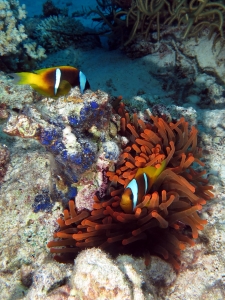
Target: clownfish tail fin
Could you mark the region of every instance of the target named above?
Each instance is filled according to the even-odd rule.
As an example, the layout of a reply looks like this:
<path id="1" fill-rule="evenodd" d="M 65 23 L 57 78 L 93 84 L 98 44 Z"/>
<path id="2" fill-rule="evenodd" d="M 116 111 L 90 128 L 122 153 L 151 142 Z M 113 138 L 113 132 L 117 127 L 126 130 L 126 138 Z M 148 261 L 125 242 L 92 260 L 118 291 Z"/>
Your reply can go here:
<path id="1" fill-rule="evenodd" d="M 14 83 L 15 84 L 23 85 L 24 84 L 33 84 L 34 82 L 33 78 L 34 76 L 36 77 L 37 75 L 33 73 L 27 72 L 21 72 L 19 73 L 13 73 L 8 75 L 12 77 L 13 77 Z"/>

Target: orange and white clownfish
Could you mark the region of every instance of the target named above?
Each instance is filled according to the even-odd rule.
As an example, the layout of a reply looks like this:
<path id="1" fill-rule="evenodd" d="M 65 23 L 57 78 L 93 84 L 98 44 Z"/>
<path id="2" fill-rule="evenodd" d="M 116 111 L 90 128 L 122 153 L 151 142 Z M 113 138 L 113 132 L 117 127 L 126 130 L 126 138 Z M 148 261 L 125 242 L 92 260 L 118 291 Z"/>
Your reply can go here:
<path id="1" fill-rule="evenodd" d="M 33 72 L 22 72 L 10 74 L 14 79 L 14 83 L 19 84 L 28 84 L 35 90 L 41 94 L 48 97 L 57 98 L 61 96 L 65 95 L 70 91 L 71 87 L 79 86 L 82 94 L 86 88 L 87 89 L 91 87 L 83 72 L 74 67 L 68 66 L 57 66 L 59 67 L 54 67 L 37 70 Z"/>
<path id="2" fill-rule="evenodd" d="M 132 213 L 135 208 L 143 199 L 143 198 L 150 190 L 157 178 L 165 168 L 166 166 L 166 160 L 163 160 L 159 168 L 157 168 L 152 166 L 148 166 L 144 168 L 139 168 L 134 178 L 129 182 L 124 191 L 121 198 L 120 205 L 120 206 L 125 213 Z"/>

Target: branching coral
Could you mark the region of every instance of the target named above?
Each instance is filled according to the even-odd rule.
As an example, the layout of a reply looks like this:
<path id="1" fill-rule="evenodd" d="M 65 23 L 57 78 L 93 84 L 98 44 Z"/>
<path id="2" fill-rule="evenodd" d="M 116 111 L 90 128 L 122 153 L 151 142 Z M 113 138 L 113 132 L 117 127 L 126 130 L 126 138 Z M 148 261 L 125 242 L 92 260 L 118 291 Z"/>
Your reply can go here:
<path id="1" fill-rule="evenodd" d="M 62 15 L 56 16 L 51 16 L 41 21 L 37 26 L 35 35 L 39 43 L 50 52 L 55 51 L 59 49 L 63 49 L 73 44 L 77 47 L 85 47 L 89 46 L 93 47 L 97 45 L 98 41 L 94 32 L 87 32 L 87 30 L 82 24 L 79 20 L 75 20 L 74 18 Z"/>
<path id="2" fill-rule="evenodd" d="M 58 16 L 51 16 L 43 20 L 39 24 L 36 29 L 36 36 L 40 44 L 44 47 L 51 52 L 57 49 L 63 49 L 70 45 L 73 41 L 72 36 L 73 36 L 75 40 L 76 35 L 79 40 L 84 32 L 84 28 L 82 24 L 74 19 L 70 17 L 60 15 Z"/>
<path id="3" fill-rule="evenodd" d="M 19 6 L 19 2 L 12 0 L 8 1 L 2 0 L 0 2 L 0 56 L 7 55 L 11 53 L 16 53 L 18 50 L 17 45 L 27 38 L 24 27 L 21 23 L 20 25 L 20 21 L 26 17 L 25 6 Z"/>
<path id="4" fill-rule="evenodd" d="M 201 168 L 205 165 L 199 160 L 201 152 L 197 147 L 197 129 L 193 127 L 189 133 L 187 122 L 182 118 L 175 123 L 168 123 L 161 118 L 151 116 L 152 123 L 138 119 L 136 113 L 131 120 L 129 114 L 125 112 L 123 104 L 119 110 L 121 117 L 121 134 L 129 140 L 122 153 L 114 172 L 107 172 L 110 182 L 110 197 L 101 199 L 96 198 L 91 212 L 84 210 L 78 213 L 73 200 L 69 202 L 69 209 L 64 210 L 64 219 L 57 219 L 60 230 L 53 235 L 59 240 L 49 242 L 48 246 L 52 253 L 57 253 L 55 260 L 66 262 L 81 250 L 90 247 L 98 247 L 112 251 L 121 252 L 131 250 L 139 254 L 143 251 L 146 257 L 151 253 L 162 256 L 166 260 L 172 263 L 175 268 L 179 270 L 179 261 L 178 257 L 187 244 L 194 245 L 192 238 L 196 239 L 198 235 L 198 230 L 202 230 L 207 221 L 200 218 L 199 213 L 202 207 L 213 195 L 210 191 L 212 187 L 208 185 L 208 180 L 202 177 L 207 172 L 194 169 L 198 164 Z M 133 179 L 139 168 L 150 166 L 156 167 L 161 165 L 162 161 L 166 161 L 166 168 L 156 179 L 154 184 L 148 193 L 143 197 L 142 202 L 137 205 L 132 213 L 124 213 L 120 206 L 121 196 L 128 182 Z"/>
<path id="5" fill-rule="evenodd" d="M 13 0 L 0 0 L 0 62 L 5 65 L 5 69 L 16 69 L 19 64 L 23 65 L 23 69 L 28 68 L 27 64 L 33 65 L 30 58 L 36 60 L 40 60 L 46 57 L 45 53 L 45 49 L 37 45 L 33 40 L 29 39 L 24 26 L 21 21 L 26 18 L 26 14 L 25 5 L 20 6 L 19 1 Z"/>

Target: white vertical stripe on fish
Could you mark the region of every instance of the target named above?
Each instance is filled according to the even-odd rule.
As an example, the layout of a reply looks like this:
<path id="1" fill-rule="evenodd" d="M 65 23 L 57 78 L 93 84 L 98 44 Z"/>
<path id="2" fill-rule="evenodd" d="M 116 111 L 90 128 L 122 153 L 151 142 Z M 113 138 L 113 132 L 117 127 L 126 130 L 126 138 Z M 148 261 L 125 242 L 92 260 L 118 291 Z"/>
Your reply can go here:
<path id="1" fill-rule="evenodd" d="M 56 76 L 54 90 L 54 94 L 56 95 L 58 90 L 59 84 L 60 86 L 61 75 L 61 71 L 58 67 L 56 70 Z"/>
<path id="2" fill-rule="evenodd" d="M 143 173 L 145 184 L 145 195 L 147 193 L 148 187 L 148 179 L 146 173 Z"/>
<path id="3" fill-rule="evenodd" d="M 131 182 L 127 185 L 126 189 L 129 188 L 130 188 L 133 195 L 133 207 L 134 209 L 137 205 L 138 197 L 138 185 L 136 180 L 134 177 L 134 179 L 130 181 Z"/>

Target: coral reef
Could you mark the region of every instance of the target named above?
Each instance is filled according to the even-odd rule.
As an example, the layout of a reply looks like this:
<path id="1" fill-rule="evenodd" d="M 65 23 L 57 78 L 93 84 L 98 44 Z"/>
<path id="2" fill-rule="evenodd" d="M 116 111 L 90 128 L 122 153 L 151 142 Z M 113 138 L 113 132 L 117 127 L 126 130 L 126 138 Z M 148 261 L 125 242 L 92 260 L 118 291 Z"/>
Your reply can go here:
<path id="1" fill-rule="evenodd" d="M 67 98 L 61 97 L 50 106 L 46 98 L 39 102 L 34 106 L 28 106 L 23 109 L 23 113 L 11 115 L 3 130 L 8 135 L 38 140 L 45 148 L 51 156 L 53 168 L 53 175 L 56 181 L 52 189 L 52 196 L 56 199 L 61 198 L 62 202 L 68 203 L 68 199 L 73 198 L 77 196 L 78 207 L 82 208 L 87 207 L 91 209 L 94 195 L 98 190 L 101 195 L 104 193 L 106 182 L 105 170 L 116 161 L 119 155 L 119 149 L 116 143 L 110 140 L 112 136 L 110 119 L 112 112 L 107 94 L 100 91 L 93 93 L 91 91 L 81 95 L 79 89 L 72 89 Z M 35 211 L 51 208 L 51 204 L 45 196 L 41 195 L 37 195 L 35 199 L 36 203 L 34 207 Z M 90 200 L 90 205 L 84 204 L 88 197 Z"/>
<path id="2" fill-rule="evenodd" d="M 33 149 L 31 152 L 23 149 L 24 139 L 23 142 L 16 151 L 12 144 L 10 150 L 12 152 L 9 165 L 0 189 L 0 210 L 1 216 L 5 220 L 0 226 L 3 231 L 7 223 L 7 235 L 3 235 L 0 242 L 2 251 L 0 256 L 1 260 L 1 283 L 1 295 L 4 298 L 18 298 L 13 294 L 19 294 L 22 299 L 25 295 L 24 288 L 20 282 L 20 270 L 21 266 L 30 266 L 32 270 L 32 261 L 36 260 L 38 264 L 42 261 L 43 253 L 46 252 L 44 244 L 50 237 L 45 228 L 52 226 L 47 217 L 49 214 L 45 212 L 40 212 L 36 214 L 32 212 L 32 207 L 35 196 L 45 190 L 49 189 L 49 182 L 51 178 L 48 155 L 44 153 L 38 144 Z M 11 288 L 6 283 L 10 276 L 12 284 L 17 281 L 17 287 Z M 32 282 L 32 274 L 30 274 Z M 18 275 L 18 279 L 14 280 Z M 52 215 L 55 214 L 53 210 Z"/>
<path id="3" fill-rule="evenodd" d="M 57 16 L 61 13 L 61 10 L 55 6 L 53 2 L 50 0 L 46 0 L 43 4 L 43 15 L 44 17 Z"/>
<path id="4" fill-rule="evenodd" d="M 33 206 L 32 204 L 33 210 L 36 213 L 40 211 L 47 211 L 47 212 L 51 211 L 52 207 L 53 207 L 53 203 L 52 203 L 50 198 L 49 191 L 47 190 L 43 190 L 42 193 L 39 194 L 35 196 Z"/>
<path id="5" fill-rule="evenodd" d="M 67 114 L 67 119 L 65 115 L 63 117 L 65 121 L 62 120 L 62 115 L 57 119 L 51 119 L 49 126 L 41 129 L 40 134 L 40 143 L 46 147 L 46 149 L 54 155 L 57 162 L 61 167 L 60 168 L 66 175 L 70 182 L 77 182 L 82 174 L 92 167 L 97 158 L 97 143 L 93 140 L 92 136 L 88 137 L 85 133 L 94 126 L 99 132 L 104 128 L 108 127 L 111 112 L 108 104 L 106 95 L 95 95 L 94 93 L 88 94 L 86 93 L 82 100 L 84 103 L 68 105 L 70 110 Z M 76 103 L 76 93 L 74 96 L 74 100 Z M 100 137 L 104 140 L 104 134 Z"/>
<path id="6" fill-rule="evenodd" d="M 9 69 L 16 70 L 19 65 L 23 63 L 23 69 L 29 68 L 33 64 L 37 61 L 46 58 L 45 49 L 37 44 L 33 39 L 29 39 L 24 26 L 22 20 L 26 18 L 26 14 L 25 5 L 20 6 L 19 1 L 11 0 L 1 0 L 0 3 L 0 58 L 1 68 L 8 71 Z M 32 59 L 34 61 L 28 61 Z"/>
<path id="7" fill-rule="evenodd" d="M 15 115 L 17 116 L 12 115 L 9 119 L 7 123 L 7 127 L 2 130 L 7 134 L 13 136 L 18 136 L 24 138 L 35 138 L 38 136 L 40 128 L 40 125 L 27 116 L 22 114 L 20 115 Z"/>
<path id="8" fill-rule="evenodd" d="M 161 256 L 179 270 L 179 251 L 185 249 L 186 244 L 194 245 L 192 238 L 196 239 L 198 235 L 198 230 L 202 230 L 207 221 L 200 218 L 198 214 L 202 207 L 214 195 L 209 191 L 213 188 L 207 185 L 208 180 L 202 177 L 207 171 L 193 169 L 193 163 L 203 166 L 205 165 L 199 160 L 201 153 L 197 147 L 197 131 L 194 126 L 188 133 L 188 123 L 182 118 L 175 123 L 167 123 L 161 118 L 151 116 L 153 123 L 145 122 L 134 115 L 132 121 L 121 104 L 119 111 L 121 118 L 121 135 L 128 138 L 114 172 L 108 170 L 107 175 L 111 183 L 111 198 L 105 197 L 99 200 L 95 195 L 95 201 L 92 212 L 84 210 L 78 214 L 74 201 L 69 201 L 69 209 L 64 211 L 64 219 L 58 219 L 60 230 L 53 235 L 60 240 L 48 242 L 48 246 L 52 253 L 59 253 L 54 258 L 59 261 L 68 261 L 82 249 L 95 246 L 112 251 L 121 252 L 129 250 L 131 244 L 133 253 L 144 252 L 147 265 L 149 258 L 149 253 L 154 253 Z M 120 207 L 121 199 L 125 186 L 133 179 L 139 168 L 150 166 L 159 167 L 162 162 L 166 163 L 166 169 L 156 177 L 151 189 L 134 209 L 133 213 L 124 213 Z"/>
<path id="9" fill-rule="evenodd" d="M 36 28 L 35 36 L 39 44 L 43 46 L 46 50 L 50 52 L 54 52 L 60 49 L 64 49 L 72 45 L 77 48 L 86 48 L 90 49 L 100 45 L 98 37 L 94 32 L 89 29 L 85 28 L 80 21 L 68 16 L 62 15 L 52 15 L 40 21 Z"/>
<path id="10" fill-rule="evenodd" d="M 147 269 L 142 258 L 138 258 L 138 259 L 128 255 L 120 255 L 115 259 L 120 269 L 129 279 L 132 284 L 133 291 L 134 295 L 134 299 L 157 299 L 158 295 L 156 290 L 154 286 L 167 287 L 167 288 L 173 284 L 177 277 L 177 273 L 174 271 L 172 266 L 160 258 L 156 256 L 152 256 L 150 264 Z M 145 292 L 143 289 L 144 286 Z"/>
<path id="11" fill-rule="evenodd" d="M 172 1 L 158 0 L 141 0 L 133 1 L 113 0 L 109 2 L 103 1 L 98 1 L 99 7 L 92 12 L 99 14 L 101 22 L 107 24 L 114 34 L 122 36 L 122 41 L 125 46 L 138 36 L 142 36 L 148 40 L 150 32 L 157 31 L 157 39 L 160 40 L 160 30 L 167 25 L 171 25 L 176 27 L 180 27 L 184 30 L 183 37 L 184 38 L 193 36 L 197 38 L 200 32 L 202 32 L 204 28 L 209 28 L 209 39 L 215 32 L 214 40 L 214 44 L 220 39 L 224 44 L 224 28 L 225 24 L 224 20 L 225 14 L 225 5 L 219 1 L 217 2 L 207 0 L 199 1 L 194 0 L 190 1 L 170 0 Z M 106 10 L 105 14 L 102 12 Z"/>
<path id="12" fill-rule="evenodd" d="M 10 1 L 0 0 L 0 11 L 1 9 L 0 18 L 0 56 L 3 56 L 18 52 L 18 46 L 21 42 L 27 38 L 25 31 L 24 26 L 19 22 L 26 17 L 25 5 L 21 6 L 19 5 L 19 1 L 9 0 Z"/>
<path id="13" fill-rule="evenodd" d="M 0 103 L 0 120 L 3 120 L 8 118 L 9 117 L 9 113 L 7 109 L 7 105 L 4 103 Z"/>
<path id="14" fill-rule="evenodd" d="M 36 101 L 40 100 L 40 95 L 33 90 L 28 86 L 24 86 L 16 85 L 12 83 L 12 80 L 9 80 L 9 76 L 6 75 L 1 72 L 0 77 L 0 92 L 1 96 L 0 103 L 0 112 L 1 110 L 3 114 L 7 114 L 9 115 L 9 108 L 16 111 L 21 110 L 27 105 L 30 105 L 34 102 L 32 101 Z M 8 113 L 6 112 L 7 108 L 8 109 Z M 13 115 L 12 113 L 11 111 L 11 115 Z M 20 95 L 20 97 L 17 96 Z"/>
<path id="15" fill-rule="evenodd" d="M 1 253 L 0 258 L 2 267 L 1 278 L 1 293 L 8 299 L 73 299 L 74 290 L 69 289 L 73 286 L 77 288 L 75 293 L 85 293 L 81 286 L 75 285 L 74 276 L 79 280 L 79 276 L 85 276 L 85 269 L 78 268 L 79 257 L 83 257 L 83 250 L 76 259 L 77 267 L 71 276 L 73 265 L 59 264 L 53 260 L 46 246 L 46 241 L 52 239 L 52 232 L 59 230 L 56 221 L 64 207 L 57 201 L 50 212 L 40 209 L 37 214 L 32 211 L 35 197 L 39 195 L 47 196 L 47 189 L 52 200 L 51 187 L 53 173 L 50 169 L 50 154 L 35 140 L 6 137 L 10 142 L 11 162 L 0 188 L 1 233 L 7 229 L 7 235 L 0 240 Z M 194 112 L 192 122 L 199 125 L 200 144 L 203 148 L 204 160 L 208 177 L 215 188 L 216 200 L 205 205 L 200 213 L 202 218 L 208 220 L 207 226 L 200 232 L 195 247 L 187 247 L 181 254 L 180 258 L 182 262 L 179 275 L 175 273 L 170 265 L 158 257 L 151 256 L 150 265 L 146 268 L 143 259 L 120 254 L 117 259 L 111 259 L 107 254 L 107 261 L 109 268 L 118 267 L 125 276 L 125 281 L 119 282 L 119 291 L 124 290 L 128 287 L 131 295 L 136 299 L 163 299 L 167 298 L 174 300 L 187 297 L 187 282 L 189 282 L 188 295 L 190 299 L 206 297 L 213 299 L 224 299 L 223 281 L 224 269 L 224 173 L 224 155 L 223 148 L 224 132 L 220 124 L 224 116 L 224 109 L 217 109 L 213 108 L 209 110 L 202 110 L 198 109 Z M 31 90 L 27 87 L 12 87 L 1 79 L 1 87 L 5 93 L 3 101 L 14 108 L 12 114 L 25 113 L 46 128 L 50 125 L 47 121 L 51 119 L 55 126 L 60 124 L 56 119 L 65 121 L 65 125 L 71 127 L 76 137 L 76 130 L 69 123 L 59 116 L 68 116 L 68 107 L 72 106 L 78 117 L 84 100 L 78 90 L 72 91 L 77 97 L 70 95 L 70 99 L 42 99 L 34 98 L 36 102 L 31 104 Z M 98 257 L 94 248 L 85 251 L 87 260 L 97 272 L 90 278 L 98 278 L 102 269 L 98 267 L 101 261 L 106 259 L 103 251 L 98 251 Z M 170 121 L 179 118 L 184 114 L 188 118 L 188 108 L 177 108 L 174 104 L 174 109 L 170 111 Z M 92 168 L 95 177 L 106 176 L 99 170 L 105 170 L 107 163 L 102 150 L 102 157 L 98 161 L 99 169 Z M 119 136 L 115 127 L 119 128 L 117 117 L 113 114 L 113 130 L 108 133 L 103 130 L 106 135 L 105 141 L 109 141 L 112 137 Z M 101 144 L 99 139 L 101 131 L 92 127 L 92 133 L 83 128 L 79 134 L 83 132 L 94 140 Z M 42 119 L 38 120 L 38 114 L 34 108 L 35 104 L 42 114 Z M 128 142 L 128 138 L 124 136 L 121 140 L 122 148 Z M 87 194 L 83 200 L 87 204 L 90 200 Z M 181 230 L 189 235 L 190 231 L 186 227 Z M 94 282 L 89 282 L 90 292 Z M 63 184 L 58 176 L 58 185 Z M 103 148 L 104 141 L 97 149 Z M 104 182 L 103 191 L 108 184 Z M 107 284 L 115 286 L 114 281 Z M 79 106 L 76 113 L 75 104 Z M 92 179 L 86 189 L 93 183 Z M 81 180 L 84 186 L 84 176 Z M 132 242 L 131 247 L 136 246 Z M 139 117 L 144 115 L 139 113 Z M 99 260 L 93 258 L 97 256 Z"/>

